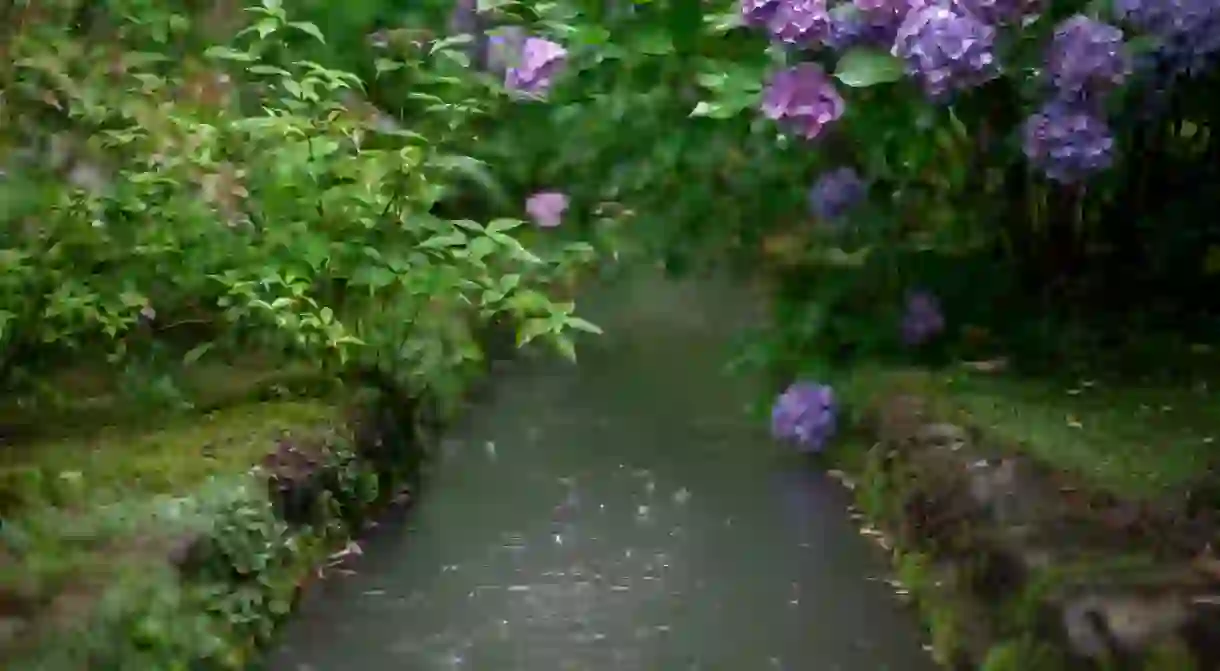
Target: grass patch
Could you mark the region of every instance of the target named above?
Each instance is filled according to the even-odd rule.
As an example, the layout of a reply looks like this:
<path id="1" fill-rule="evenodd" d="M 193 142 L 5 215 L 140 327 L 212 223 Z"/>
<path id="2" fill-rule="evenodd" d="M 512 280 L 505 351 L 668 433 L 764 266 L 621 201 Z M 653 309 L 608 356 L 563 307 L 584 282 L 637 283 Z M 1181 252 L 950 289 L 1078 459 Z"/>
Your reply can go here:
<path id="1" fill-rule="evenodd" d="M 839 385 L 845 400 L 857 408 L 868 406 L 879 395 L 900 391 L 926 395 L 946 418 L 968 421 L 1003 443 L 1016 446 L 1051 467 L 1077 476 L 1099 489 L 1128 498 L 1147 500 L 1177 491 L 1200 480 L 1217 460 L 1220 430 L 1220 399 L 1204 385 L 1186 386 L 1109 382 L 1102 379 L 1053 380 L 1004 375 L 987 375 L 963 371 L 941 372 L 896 371 L 875 367 L 855 371 Z"/>

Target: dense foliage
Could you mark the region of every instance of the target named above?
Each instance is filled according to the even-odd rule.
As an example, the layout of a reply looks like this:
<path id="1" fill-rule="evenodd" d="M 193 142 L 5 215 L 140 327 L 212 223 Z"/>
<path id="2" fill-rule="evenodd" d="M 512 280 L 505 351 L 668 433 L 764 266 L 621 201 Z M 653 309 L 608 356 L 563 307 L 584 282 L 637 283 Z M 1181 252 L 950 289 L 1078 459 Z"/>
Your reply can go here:
<path id="1" fill-rule="evenodd" d="M 424 51 L 399 50 L 379 55 L 375 69 L 410 90 L 408 117 L 394 121 L 363 100 L 365 83 L 352 73 L 309 58 L 326 41 L 317 24 L 296 20 L 275 0 L 248 8 L 219 6 L 208 15 L 166 3 L 38 3 L 11 8 L 5 44 L 3 130 L 6 145 L 4 262 L 0 267 L 0 340 L 5 345 L 0 370 L 7 393 L 27 392 L 41 370 L 104 356 L 116 367 L 185 355 L 187 362 L 253 348 L 321 362 L 333 369 L 375 369 L 407 388 L 446 391 L 455 371 L 481 356 L 471 329 L 502 316 L 521 325 L 523 340 L 551 336 L 569 355 L 573 349 L 563 332 L 571 326 L 594 330 L 544 293 L 546 284 L 589 256 L 587 247 L 532 252 L 517 238 L 520 208 L 479 220 L 441 206 L 460 182 L 476 179 L 484 169 L 460 150 L 497 101 L 498 92 L 462 75 L 466 59 L 455 44 L 435 43 Z"/>

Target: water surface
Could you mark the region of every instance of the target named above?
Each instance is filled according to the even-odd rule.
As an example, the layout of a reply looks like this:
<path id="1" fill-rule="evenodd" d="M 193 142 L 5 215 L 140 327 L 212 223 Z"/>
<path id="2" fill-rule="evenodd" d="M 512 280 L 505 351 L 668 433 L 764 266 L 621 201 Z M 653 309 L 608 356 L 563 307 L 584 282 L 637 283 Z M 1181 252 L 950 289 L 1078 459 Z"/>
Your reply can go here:
<path id="1" fill-rule="evenodd" d="M 350 575 L 333 575 L 310 594 L 268 662 L 272 669 L 325 671 L 474 669 L 492 671 L 720 670 L 917 671 L 935 668 L 923 650 L 914 616 L 899 604 L 883 581 L 885 559 L 846 516 L 847 496 L 836 484 L 770 442 L 763 426 L 744 412 L 755 391 L 749 381 L 722 372 L 735 331 L 759 317 L 746 295 L 713 278 L 673 282 L 643 271 L 602 291 L 589 312 L 608 334 L 582 346 L 580 366 L 541 360 L 516 361 L 497 377 L 494 393 L 444 445 L 444 465 L 404 524 L 386 523 L 366 544 Z"/>

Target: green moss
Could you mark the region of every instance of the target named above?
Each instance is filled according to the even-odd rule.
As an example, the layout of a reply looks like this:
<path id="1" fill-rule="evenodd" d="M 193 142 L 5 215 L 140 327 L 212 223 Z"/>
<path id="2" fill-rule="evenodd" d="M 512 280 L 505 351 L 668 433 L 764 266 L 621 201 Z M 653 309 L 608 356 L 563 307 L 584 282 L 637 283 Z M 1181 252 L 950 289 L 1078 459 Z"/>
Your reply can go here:
<path id="1" fill-rule="evenodd" d="M 207 361 L 191 365 L 169 364 L 157 369 L 118 371 L 106 366 L 79 364 L 47 374 L 35 393 L 0 400 L 0 426 L 17 442 L 42 442 L 119 426 L 138 431 L 158 426 L 175 416 L 197 416 L 203 412 L 252 402 L 329 396 L 338 387 L 335 379 L 309 363 L 284 361 L 254 354 L 232 361 Z"/>
<path id="2" fill-rule="evenodd" d="M 87 664 L 110 668 L 246 668 L 292 608 L 300 586 L 335 545 L 357 531 L 371 504 L 401 486 L 403 473 L 386 473 L 349 443 L 347 431 L 335 430 L 341 416 L 336 408 L 318 402 L 281 402 L 240 406 L 146 432 L 116 428 L 99 436 L 49 442 L 24 453 L 29 461 L 9 464 L 46 474 L 73 465 L 83 488 L 71 505 L 27 505 L 20 515 L 7 519 L 0 554 L 0 603 L 21 602 L 28 629 L 22 650 L 0 652 L 0 666 L 8 666 L 7 652 L 29 668 L 82 668 Z M 311 452 L 313 478 L 285 481 L 314 503 L 307 518 L 291 524 L 270 498 L 266 480 L 251 472 L 286 430 L 301 439 L 292 444 L 321 448 Z M 408 431 L 398 403 L 388 406 L 400 428 L 386 426 L 387 439 Z M 65 594 L 74 599 L 70 618 L 61 615 Z M 209 458 L 199 453 L 202 445 L 212 445 Z M 383 478 L 393 489 L 378 489 Z"/>
<path id="3" fill-rule="evenodd" d="M 912 473 L 902 458 L 887 458 L 883 449 L 863 447 L 869 443 L 863 436 L 887 401 L 902 394 L 923 398 L 931 419 L 982 429 L 988 444 L 975 447 L 982 452 L 1021 449 L 1052 468 L 1077 474 L 1089 484 L 1127 498 L 1153 497 L 1195 481 L 1207 460 L 1206 449 L 1213 427 L 1220 435 L 1220 415 L 1209 413 L 1210 399 L 1204 392 L 1184 389 L 1068 385 L 1011 377 L 862 367 L 835 382 L 848 411 L 849 439 L 830 456 L 857 477 L 856 504 L 876 525 L 905 530 L 902 503 L 915 487 L 936 487 L 935 473 Z M 1043 605 L 1065 590 L 1084 585 L 1156 585 L 1168 577 L 1163 562 L 1135 547 L 1131 552 L 1105 551 L 1037 571 L 1001 603 L 984 603 L 971 591 L 976 568 L 960 557 L 973 551 L 971 538 L 963 536 L 950 569 L 933 563 L 943 549 L 925 542 L 921 530 L 895 539 L 901 547 L 895 555 L 898 578 L 911 592 L 928 629 L 936 659 L 946 665 L 987 652 L 982 667 L 988 671 L 1068 669 L 1070 665 L 1064 650 L 1034 633 L 1042 630 Z M 1194 668 L 1188 648 L 1173 640 L 1155 649 L 1142 668 L 1152 671 Z M 998 635 L 1007 639 L 989 649 L 985 645 Z"/>
<path id="4" fill-rule="evenodd" d="M 968 610 L 963 608 L 953 585 L 937 580 L 931 556 L 915 551 L 905 551 L 897 554 L 896 568 L 897 578 L 910 592 L 918 608 L 929 634 L 933 658 L 942 665 L 949 665 L 962 656 L 966 647 L 967 627 L 963 619 L 970 616 Z"/>
<path id="5" fill-rule="evenodd" d="M 1195 388 L 1027 378 L 1010 375 L 985 375 L 959 371 L 935 373 L 870 366 L 856 369 L 835 382 L 844 401 L 857 410 L 874 406 L 879 398 L 897 393 L 912 393 L 928 398 L 935 413 L 947 420 L 968 423 L 984 429 L 1001 444 L 1018 447 L 1052 467 L 1075 474 L 1096 487 L 1130 498 L 1150 498 L 1191 483 L 1206 471 L 1214 453 L 1213 440 L 1220 440 L 1220 413 L 1214 412 L 1220 400 L 1203 386 Z"/>
<path id="6" fill-rule="evenodd" d="M 1160 643 L 1152 648 L 1141 666 L 1143 671 L 1195 671 L 1199 668 L 1189 647 L 1181 639 L 1174 637 Z"/>
<path id="7" fill-rule="evenodd" d="M 1069 667 L 1066 657 L 1058 648 L 1045 642 L 1039 641 L 1031 636 L 1028 635 L 1004 641 L 992 647 L 980 667 L 980 671 L 1066 671 Z"/>
<path id="8" fill-rule="evenodd" d="M 314 401 L 286 401 L 250 404 L 198 416 L 177 417 L 167 426 L 149 431 L 138 431 L 128 427 L 112 427 L 87 435 L 76 435 L 51 441 L 39 442 L 0 452 L 0 483 L 8 484 L 21 500 L 11 502 L 6 514 L 13 515 L 18 508 L 45 503 L 60 505 L 103 502 L 133 496 L 188 491 L 210 477 L 241 473 L 254 466 L 284 432 L 312 432 L 334 424 L 340 417 L 333 404 Z"/>

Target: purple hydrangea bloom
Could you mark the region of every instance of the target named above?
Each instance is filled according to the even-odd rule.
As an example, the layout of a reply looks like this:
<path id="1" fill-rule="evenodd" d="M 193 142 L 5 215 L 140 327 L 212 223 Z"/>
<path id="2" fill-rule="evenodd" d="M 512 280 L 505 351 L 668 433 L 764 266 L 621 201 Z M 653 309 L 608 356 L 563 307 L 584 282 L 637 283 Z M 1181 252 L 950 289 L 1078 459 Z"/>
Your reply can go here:
<path id="1" fill-rule="evenodd" d="M 778 40 L 787 44 L 802 46 L 826 41 L 832 34 L 832 22 L 828 7 L 827 0 L 782 0 L 779 4 L 767 25 L 772 35 Z"/>
<path id="2" fill-rule="evenodd" d="M 1020 23 L 1028 17 L 1036 16 L 1042 11 L 1042 0 L 952 0 L 952 4 L 967 13 L 988 24 L 995 26 Z"/>
<path id="3" fill-rule="evenodd" d="M 1124 35 L 1119 28 L 1094 20 L 1084 15 L 1077 15 L 1062 22 L 1055 30 L 1047 57 L 1049 78 L 1061 96 L 1073 99 L 1087 98 L 1110 89 L 1122 83 L 1131 72 L 1131 58 L 1124 42 Z"/>
<path id="4" fill-rule="evenodd" d="M 553 78 L 562 69 L 566 62 L 567 52 L 562 46 L 542 38 L 530 37 L 525 39 L 520 52 L 518 62 L 507 70 L 505 76 L 505 87 L 532 96 L 544 96 L 550 88 Z"/>
<path id="5" fill-rule="evenodd" d="M 540 228 L 553 228 L 559 226 L 562 222 L 562 218 L 569 205 L 569 200 L 566 195 L 558 192 L 545 191 L 536 193 L 527 199 L 525 209 L 529 215 Z"/>
<path id="6" fill-rule="evenodd" d="M 766 27 L 777 12 L 782 0 L 740 0 L 740 11 L 743 22 L 747 25 L 757 27 Z"/>
<path id="7" fill-rule="evenodd" d="M 854 46 L 863 45 L 891 47 L 908 5 L 904 0 L 856 0 L 852 3 L 839 5 L 831 11 L 832 24 L 830 34 L 826 40 L 827 45 L 836 50 L 845 50 Z"/>
<path id="8" fill-rule="evenodd" d="M 762 109 L 765 116 L 780 123 L 796 135 L 809 139 L 816 138 L 828 124 L 840 118 L 845 110 L 845 102 L 819 65 L 806 62 L 776 73 L 769 81 L 763 96 Z"/>
<path id="9" fill-rule="evenodd" d="M 831 16 L 831 30 L 825 41 L 830 48 L 840 52 L 856 46 L 870 43 L 869 26 L 859 13 L 852 11 L 846 12 L 833 12 Z"/>
<path id="10" fill-rule="evenodd" d="M 773 406 L 771 428 L 773 436 L 777 439 L 791 442 L 802 452 L 813 453 L 823 449 L 836 430 L 836 403 L 831 387 L 812 382 L 796 382 L 787 388 L 777 399 Z"/>
<path id="11" fill-rule="evenodd" d="M 1195 74 L 1213 66 L 1217 56 L 1220 56 L 1220 4 L 1214 0 L 1115 0 L 1115 12 L 1127 23 L 1159 41 L 1153 60 L 1157 65 L 1174 74 L 1180 73 Z"/>
<path id="12" fill-rule="evenodd" d="M 902 339 L 907 345 L 914 346 L 922 345 L 941 333 L 945 327 L 945 322 L 939 301 L 934 294 L 924 290 L 913 290 L 907 294 L 904 313 L 901 325 Z"/>
<path id="13" fill-rule="evenodd" d="M 930 97 L 940 98 L 954 90 L 968 88 L 986 82 L 999 74 L 999 64 L 994 53 L 995 29 L 965 12 L 942 6 L 929 6 L 910 12 L 903 21 L 897 33 L 892 53 L 906 62 L 908 72 L 919 80 Z"/>
<path id="14" fill-rule="evenodd" d="M 842 167 L 822 174 L 812 188 L 809 195 L 810 205 L 815 216 L 821 221 L 830 223 L 840 220 L 866 195 L 866 184 L 852 167 Z"/>
<path id="15" fill-rule="evenodd" d="M 1063 183 L 1074 183 L 1113 164 L 1114 138 L 1106 122 L 1086 107 L 1055 101 L 1046 105 L 1027 119 L 1023 127 L 1023 151 L 1032 163 L 1040 168 L 1052 180 Z"/>

